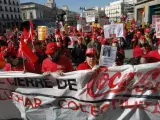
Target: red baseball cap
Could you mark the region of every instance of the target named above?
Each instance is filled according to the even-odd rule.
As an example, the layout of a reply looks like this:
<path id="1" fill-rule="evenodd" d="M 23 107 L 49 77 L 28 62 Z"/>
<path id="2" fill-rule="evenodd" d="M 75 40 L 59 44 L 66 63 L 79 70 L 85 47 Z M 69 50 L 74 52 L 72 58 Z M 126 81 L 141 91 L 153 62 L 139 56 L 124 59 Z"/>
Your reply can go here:
<path id="1" fill-rule="evenodd" d="M 141 40 L 145 40 L 145 36 L 141 36 L 140 38 Z"/>
<path id="2" fill-rule="evenodd" d="M 113 43 L 117 43 L 119 41 L 117 39 L 113 39 L 112 42 Z"/>
<path id="3" fill-rule="evenodd" d="M 97 50 L 93 48 L 88 48 L 86 51 L 86 55 L 94 55 L 98 52 L 95 51 Z"/>
<path id="4" fill-rule="evenodd" d="M 142 33 L 139 31 L 138 30 L 136 34 L 139 35 Z"/>
<path id="5" fill-rule="evenodd" d="M 96 34 L 93 34 L 92 37 L 92 39 L 97 39 L 97 38 Z"/>
<path id="6" fill-rule="evenodd" d="M 152 31 L 148 28 L 146 28 L 145 31 L 145 33 L 150 33 Z"/>
<path id="7" fill-rule="evenodd" d="M 48 54 L 52 54 L 56 52 L 57 48 L 57 44 L 55 42 L 51 42 L 47 44 L 46 51 L 45 53 Z"/>

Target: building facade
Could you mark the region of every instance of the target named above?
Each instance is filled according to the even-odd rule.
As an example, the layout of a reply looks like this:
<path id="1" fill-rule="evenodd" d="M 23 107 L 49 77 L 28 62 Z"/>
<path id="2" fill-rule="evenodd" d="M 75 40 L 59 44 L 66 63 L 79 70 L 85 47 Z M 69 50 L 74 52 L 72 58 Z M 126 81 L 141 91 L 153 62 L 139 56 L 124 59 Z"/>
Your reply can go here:
<path id="1" fill-rule="evenodd" d="M 137 0 L 135 6 L 134 13 L 135 13 L 134 15 L 135 19 L 141 23 L 145 22 L 143 23 L 145 23 L 149 22 L 148 23 L 152 24 L 152 19 L 153 15 L 160 15 L 160 0 Z"/>
<path id="2" fill-rule="evenodd" d="M 123 15 L 123 9 L 124 11 L 123 5 L 123 1 L 114 1 L 116 2 L 111 2 L 109 5 L 105 6 L 105 12 L 106 16 L 110 17 L 109 18 L 109 22 L 115 21 L 119 21 L 121 16 Z"/>
<path id="3" fill-rule="evenodd" d="M 20 7 L 20 0 L 0 0 L 0 30 L 1 34 L 3 31 L 4 33 L 6 29 L 14 29 L 12 28 L 16 25 L 19 28 L 21 20 Z"/>
<path id="4" fill-rule="evenodd" d="M 51 2 L 46 4 L 48 5 L 43 5 L 36 3 L 33 2 L 21 3 L 20 9 L 21 7 L 21 12 L 22 20 L 25 21 L 29 21 L 31 18 L 34 22 L 34 20 L 38 21 L 37 20 L 46 22 L 48 25 L 49 26 L 53 26 L 53 24 L 56 20 L 57 10 L 54 6 L 53 8 L 54 4 L 53 1 L 55 0 L 52 0 L 47 2 Z"/>

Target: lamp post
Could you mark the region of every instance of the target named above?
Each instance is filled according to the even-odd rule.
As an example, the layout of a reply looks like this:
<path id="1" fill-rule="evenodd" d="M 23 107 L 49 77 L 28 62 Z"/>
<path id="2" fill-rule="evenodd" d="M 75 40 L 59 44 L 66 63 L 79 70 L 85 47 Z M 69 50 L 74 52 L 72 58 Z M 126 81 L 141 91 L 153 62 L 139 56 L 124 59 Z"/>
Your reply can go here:
<path id="1" fill-rule="evenodd" d="M 81 15 L 82 13 L 81 20 L 81 29 L 83 25 L 82 25 L 83 13 L 84 9 L 85 11 L 85 7 L 80 7 L 81 12 L 82 11 Z M 83 33 L 82 36 L 83 38 Z"/>
<path id="2" fill-rule="evenodd" d="M 82 18 L 83 16 L 83 12 L 85 9 L 85 7 L 80 7 L 80 9 L 82 12 Z"/>

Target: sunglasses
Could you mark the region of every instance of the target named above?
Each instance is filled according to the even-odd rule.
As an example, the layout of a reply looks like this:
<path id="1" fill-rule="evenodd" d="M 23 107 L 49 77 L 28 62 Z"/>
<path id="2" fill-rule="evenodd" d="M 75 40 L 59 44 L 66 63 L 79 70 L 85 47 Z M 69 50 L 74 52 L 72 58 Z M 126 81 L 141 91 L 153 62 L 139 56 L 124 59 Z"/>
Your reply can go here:
<path id="1" fill-rule="evenodd" d="M 87 54 L 89 55 L 85 55 L 90 58 L 95 58 L 95 55 L 89 54 L 91 55 Z"/>

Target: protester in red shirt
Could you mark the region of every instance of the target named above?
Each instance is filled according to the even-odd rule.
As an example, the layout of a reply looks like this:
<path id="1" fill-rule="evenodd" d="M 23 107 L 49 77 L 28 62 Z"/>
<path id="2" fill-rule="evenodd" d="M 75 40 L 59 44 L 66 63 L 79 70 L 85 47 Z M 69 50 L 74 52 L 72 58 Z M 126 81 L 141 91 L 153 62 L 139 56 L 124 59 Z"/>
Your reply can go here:
<path id="1" fill-rule="evenodd" d="M 92 48 L 88 48 L 86 51 L 86 61 L 82 63 L 78 66 L 77 70 L 84 70 L 91 69 L 95 67 L 97 62 L 97 54 L 96 49 Z"/>
<path id="2" fill-rule="evenodd" d="M 51 72 L 69 72 L 73 71 L 73 67 L 71 62 L 70 59 L 63 55 L 62 56 L 57 47 L 57 44 L 54 42 L 50 42 L 47 46 L 46 49 L 46 53 L 48 57 L 48 58 L 45 59 L 42 64 L 42 71 L 43 73 L 48 72 L 46 73 Z"/>

